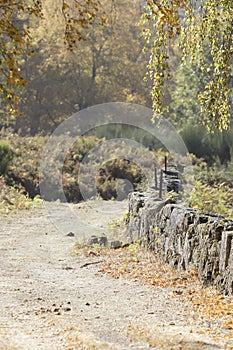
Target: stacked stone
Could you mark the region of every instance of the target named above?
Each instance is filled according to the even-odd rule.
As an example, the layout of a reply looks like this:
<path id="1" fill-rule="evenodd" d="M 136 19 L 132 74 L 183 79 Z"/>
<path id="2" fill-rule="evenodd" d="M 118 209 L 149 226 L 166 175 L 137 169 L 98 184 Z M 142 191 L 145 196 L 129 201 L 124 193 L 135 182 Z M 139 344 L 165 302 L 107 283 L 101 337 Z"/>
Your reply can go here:
<path id="1" fill-rule="evenodd" d="M 129 195 L 129 219 L 128 230 L 131 240 L 140 240 L 143 245 L 151 249 L 157 254 L 163 257 L 165 261 L 175 266 L 179 269 L 184 269 L 197 268 L 200 279 L 205 286 L 214 285 L 222 294 L 233 294 L 233 221 L 227 219 L 219 215 L 203 215 L 192 209 L 179 204 L 174 203 L 170 200 L 162 201 L 158 199 L 156 194 L 134 192 Z"/>

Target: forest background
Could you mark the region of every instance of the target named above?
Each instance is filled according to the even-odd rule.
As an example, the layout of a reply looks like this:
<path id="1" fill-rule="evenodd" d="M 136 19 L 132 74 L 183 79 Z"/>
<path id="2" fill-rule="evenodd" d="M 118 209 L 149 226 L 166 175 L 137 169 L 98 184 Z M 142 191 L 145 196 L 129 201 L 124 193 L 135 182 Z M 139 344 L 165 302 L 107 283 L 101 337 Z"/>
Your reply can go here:
<path id="1" fill-rule="evenodd" d="M 79 110 L 98 104 L 109 102 L 129 102 L 156 109 L 155 103 L 156 95 L 155 83 L 158 71 L 153 67 L 159 42 L 158 35 L 162 17 L 163 31 L 169 33 L 167 23 L 163 18 L 171 20 L 170 13 L 154 11 L 157 5 L 166 2 L 144 1 L 136 0 L 129 2 L 124 0 L 112 1 L 55 1 L 50 0 L 36 1 L 0 1 L 1 19 L 0 23 L 1 35 L 1 97 L 0 124 L 1 134 L 0 149 L 1 199 L 1 212 L 6 213 L 13 208 L 30 207 L 38 201 L 39 189 L 39 178 L 38 169 L 43 146 L 50 135 L 60 123 Z M 217 127 L 208 131 L 201 122 L 203 118 L 203 110 L 198 94 L 207 84 L 211 68 L 201 69 L 200 65 L 190 62 L 182 63 L 182 51 L 176 32 L 169 47 L 169 79 L 162 86 L 163 96 L 164 116 L 176 126 L 193 158 L 196 175 L 196 189 L 189 201 L 192 206 L 232 217 L 232 181 L 233 133 L 232 129 L 219 131 Z M 108 138 L 132 136 L 132 130 L 124 131 L 120 126 L 98 131 L 91 135 L 87 135 L 76 143 L 72 150 L 68 151 L 63 173 L 63 185 L 68 200 L 77 201 L 82 200 L 77 183 L 79 165 L 86 153 L 102 140 L 103 135 Z M 113 198 L 116 193 L 113 177 L 128 178 L 136 188 L 143 181 L 143 176 L 137 166 L 121 160 L 117 160 L 104 166 L 97 178 L 99 192 L 104 199 Z M 159 158 L 164 150 L 145 133 L 138 131 L 133 135 L 138 141 L 148 147 L 152 155 Z M 232 121 L 232 93 L 229 89 L 229 127 Z M 205 61 L 211 64 L 212 58 L 206 44 L 204 52 Z M 145 166 L 151 166 L 151 159 L 149 155 Z M 163 65 L 159 76 L 164 76 L 165 70 Z M 182 2 L 176 1 L 179 6 L 182 11 Z M 177 28 L 172 18 L 172 28 Z"/>

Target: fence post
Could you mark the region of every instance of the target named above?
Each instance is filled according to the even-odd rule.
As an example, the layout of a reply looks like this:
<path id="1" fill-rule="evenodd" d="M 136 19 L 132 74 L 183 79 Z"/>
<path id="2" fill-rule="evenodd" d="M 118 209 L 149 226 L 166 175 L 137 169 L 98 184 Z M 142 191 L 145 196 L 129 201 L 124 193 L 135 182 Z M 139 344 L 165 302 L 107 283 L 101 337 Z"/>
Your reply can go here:
<path id="1" fill-rule="evenodd" d="M 167 156 L 165 156 L 165 162 L 164 166 L 165 164 L 165 169 L 164 170 L 166 174 L 167 170 Z"/>
<path id="2" fill-rule="evenodd" d="M 159 198 L 162 199 L 162 194 L 163 180 L 163 171 L 161 168 L 160 174 L 160 178 L 159 193 Z"/>
<path id="3" fill-rule="evenodd" d="M 155 190 L 159 189 L 158 188 L 157 172 L 157 168 L 155 163 L 154 165 L 154 176 Z"/>

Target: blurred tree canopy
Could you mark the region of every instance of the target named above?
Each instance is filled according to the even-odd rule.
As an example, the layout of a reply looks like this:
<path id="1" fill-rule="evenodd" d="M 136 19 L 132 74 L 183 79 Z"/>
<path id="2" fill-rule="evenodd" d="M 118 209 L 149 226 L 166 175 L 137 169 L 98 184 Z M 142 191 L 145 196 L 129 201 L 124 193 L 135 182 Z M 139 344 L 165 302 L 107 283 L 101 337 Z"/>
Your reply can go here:
<path id="1" fill-rule="evenodd" d="M 233 27 L 233 4 L 231 0 L 213 0 L 197 1 L 171 0 L 147 0 L 147 4 L 143 19 L 144 25 L 144 34 L 150 53 L 150 58 L 148 68 L 148 75 L 153 80 L 152 98 L 153 102 L 154 116 L 157 117 L 163 113 L 165 105 L 163 98 L 165 88 L 172 75 L 173 54 L 178 45 L 178 39 L 182 66 L 195 64 L 199 71 L 199 76 L 205 76 L 204 85 L 200 84 L 197 97 L 201 113 L 201 122 L 206 126 L 209 131 L 215 128 L 221 130 L 228 129 L 230 125 L 230 97 L 231 87 L 230 82 L 233 47 L 232 43 Z"/>
<path id="2" fill-rule="evenodd" d="M 129 6 L 126 0 L 117 1 L 113 0 L 89 1 L 90 0 L 63 2 L 65 1 L 42 0 L 40 12 L 35 16 L 27 14 L 27 29 L 30 34 L 29 44 L 34 53 L 29 56 L 27 50 L 23 51 L 17 56 L 20 73 L 27 84 L 21 84 L 21 90 L 14 90 L 18 100 L 17 116 L 7 120 L 7 124 L 13 127 L 15 131 L 29 131 L 32 135 L 41 132 L 50 132 L 63 120 L 80 109 L 100 103 L 116 101 L 133 102 L 151 107 L 150 88 L 143 78 L 146 73 L 146 62 L 149 57 L 143 53 L 144 39 L 140 34 L 142 29 L 139 24 L 140 19 L 143 12 L 143 5 L 141 0 L 136 0 Z"/>
<path id="3" fill-rule="evenodd" d="M 223 130 L 229 128 L 231 108 L 233 99 L 231 91 L 232 37 L 233 8 L 231 0 L 184 1 L 180 0 L 133 0 L 130 4 L 125 0 L 0 0 L 0 92 L 0 126 L 6 125 L 24 133 L 50 132 L 63 120 L 78 110 L 95 104 L 113 101 L 133 102 L 153 108 L 155 117 L 162 114 L 176 124 L 183 127 L 186 121 L 204 124 L 209 131 L 216 129 Z M 139 24 L 142 14 L 144 19 Z M 147 72 L 148 80 L 144 79 Z"/>
<path id="4" fill-rule="evenodd" d="M 14 91 L 17 86 L 25 85 L 25 81 L 21 74 L 18 61 L 20 56 L 26 52 L 29 56 L 32 52 L 30 42 L 30 37 L 27 19 L 29 15 L 41 16 L 42 7 L 41 6 L 41 1 L 20 1 L 10 0 L 8 1 L 0 0 L 0 34 L 1 32 L 0 41 L 0 90 L 8 100 L 15 104 L 18 102 L 18 97 L 14 95 Z"/>
<path id="5" fill-rule="evenodd" d="M 42 24 L 44 20 L 44 14 L 48 5 L 49 1 L 43 0 L 0 0 L 0 89 L 3 105 L 7 106 L 8 112 L 13 115 L 17 111 L 13 108 L 20 102 L 20 95 L 19 88 L 27 85 L 27 80 L 24 76 L 21 68 L 23 57 L 29 57 L 34 53 L 36 49 L 32 40 L 32 34 L 30 23 L 37 18 Z M 56 3 L 57 11 L 60 11 L 63 32 L 60 33 L 69 50 L 73 49 L 78 41 L 85 39 L 84 31 L 91 25 L 97 16 L 100 23 L 104 23 L 106 19 L 103 14 L 98 15 L 100 3 L 99 0 L 83 0 L 79 1 L 75 0 L 70 1 L 58 0 Z"/>

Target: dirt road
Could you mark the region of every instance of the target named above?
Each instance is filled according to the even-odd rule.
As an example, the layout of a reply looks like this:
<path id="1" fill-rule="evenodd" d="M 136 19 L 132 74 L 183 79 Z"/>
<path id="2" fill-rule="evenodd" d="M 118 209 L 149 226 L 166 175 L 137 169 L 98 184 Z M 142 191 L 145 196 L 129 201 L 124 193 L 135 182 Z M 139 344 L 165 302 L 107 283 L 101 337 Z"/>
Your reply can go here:
<path id="1" fill-rule="evenodd" d="M 231 349 L 223 344 L 217 343 L 204 334 L 200 335 L 201 324 L 194 320 L 190 307 L 173 294 L 172 290 L 140 285 L 133 280 L 115 279 L 98 271 L 98 260 L 103 259 L 97 256 L 90 261 L 97 263 L 88 265 L 91 257 L 79 257 L 75 255 L 73 249 L 76 242 L 85 240 L 91 235 L 98 233 L 110 234 L 108 222 L 122 216 L 126 207 L 126 202 L 110 202 L 96 201 L 90 205 L 86 203 L 72 206 L 72 210 L 77 213 L 75 225 L 71 225 L 72 219 L 66 219 L 64 205 L 57 202 L 53 208 L 48 205 L 44 208 L 16 214 L 1 219 L 0 242 L 0 349 L 56 350 L 63 349 L 162 349 Z M 72 230 L 74 235 L 66 235 Z"/>

